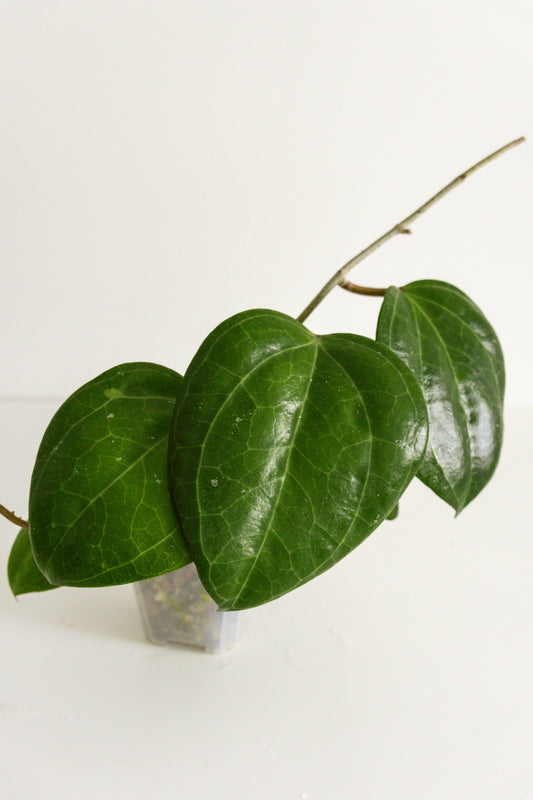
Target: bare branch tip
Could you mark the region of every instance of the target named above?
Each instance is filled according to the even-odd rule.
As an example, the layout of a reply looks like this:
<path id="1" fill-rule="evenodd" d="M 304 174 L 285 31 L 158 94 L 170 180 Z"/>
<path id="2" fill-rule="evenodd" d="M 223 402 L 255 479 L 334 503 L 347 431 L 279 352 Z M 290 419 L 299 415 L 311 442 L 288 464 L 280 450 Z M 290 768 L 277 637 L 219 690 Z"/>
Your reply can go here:
<path id="1" fill-rule="evenodd" d="M 522 136 L 509 142 L 473 165 L 441 189 L 411 214 L 398 223 L 351 259 L 335 273 L 297 318 L 302 323 L 309 315 L 335 287 L 340 285 L 344 289 L 362 294 L 381 294 L 382 290 L 376 290 L 369 287 L 360 287 L 345 280 L 349 271 L 397 234 L 411 234 L 412 232 L 408 225 L 416 220 L 431 207 L 472 174 L 479 169 L 495 159 L 515 146 L 526 141 L 526 137 Z"/>

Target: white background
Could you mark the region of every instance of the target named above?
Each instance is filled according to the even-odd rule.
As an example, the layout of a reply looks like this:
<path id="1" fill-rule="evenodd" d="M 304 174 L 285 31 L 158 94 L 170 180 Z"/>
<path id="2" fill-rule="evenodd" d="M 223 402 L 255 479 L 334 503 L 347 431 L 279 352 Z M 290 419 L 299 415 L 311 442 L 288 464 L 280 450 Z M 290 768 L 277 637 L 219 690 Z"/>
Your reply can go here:
<path id="1" fill-rule="evenodd" d="M 0 800 L 144 798 L 158 794 L 188 800 L 338 800 L 531 800 L 533 796 L 531 535 L 530 504 L 533 387 L 531 359 L 533 112 L 533 6 L 530 0 L 403 0 L 224 2 L 171 0 L 0 0 L 0 238 L 2 367 L 0 373 L 1 502 L 24 514 L 31 465 L 42 431 L 59 400 L 98 373 L 123 361 L 151 360 L 183 372 L 203 337 L 224 318 L 247 307 L 271 307 L 296 316 L 340 265 L 475 161 L 520 134 L 532 139 L 470 179 L 413 226 L 413 236 L 398 237 L 352 273 L 353 280 L 379 286 L 433 276 L 457 284 L 481 306 L 502 338 L 508 373 L 507 435 L 500 468 L 487 490 L 457 519 L 419 483 L 409 488 L 398 521 L 386 525 L 353 554 L 314 582 L 247 615 L 240 645 L 231 657 L 212 657 L 184 649 L 154 648 L 145 642 L 130 586 L 98 590 L 64 590 L 12 600 L 6 581 L 0 583 L 0 623 L 3 639 L 0 678 Z M 308 320 L 314 332 L 350 331 L 373 335 L 379 302 L 336 290 Z M 0 559 L 5 564 L 15 529 L 1 522 Z"/>
<path id="2" fill-rule="evenodd" d="M 472 163 L 509 140 L 530 133 L 532 140 L 471 178 L 414 226 L 414 236 L 399 237 L 353 273 L 353 280 L 381 286 L 433 276 L 457 284 L 481 306 L 500 335 L 507 358 L 509 401 L 533 400 L 530 371 L 533 135 L 533 7 L 530 0 L 450 0 L 446 2 L 353 0 L 247 2 L 204 0 L 99 0 L 0 1 L 0 261 L 2 284 L 0 396 L 63 396 L 117 362 L 152 360 L 183 372 L 203 337 L 224 318 L 248 307 L 270 307 L 296 316 L 337 268 Z M 315 333 L 343 330 L 373 335 L 379 301 L 336 291 L 308 321 Z"/>
<path id="3" fill-rule="evenodd" d="M 157 796 L 179 800 L 531 800 L 533 796 L 533 621 L 530 474 L 533 445 L 533 410 L 513 408 L 500 465 L 489 487 L 458 517 L 417 480 L 406 490 L 397 521 L 386 523 L 334 568 L 276 601 L 246 612 L 237 649 L 227 655 L 215 656 L 184 648 L 156 647 L 146 642 L 130 585 L 88 590 L 67 588 L 13 599 L 6 580 L 0 581 L 0 800 L 150 800 Z M 16 508 L 24 508 L 28 476 L 42 430 L 53 410 L 54 402 L 0 402 L 0 442 L 10 457 L 0 462 L 0 483 Z M 6 563 L 14 527 L 1 520 L 0 563 Z"/>

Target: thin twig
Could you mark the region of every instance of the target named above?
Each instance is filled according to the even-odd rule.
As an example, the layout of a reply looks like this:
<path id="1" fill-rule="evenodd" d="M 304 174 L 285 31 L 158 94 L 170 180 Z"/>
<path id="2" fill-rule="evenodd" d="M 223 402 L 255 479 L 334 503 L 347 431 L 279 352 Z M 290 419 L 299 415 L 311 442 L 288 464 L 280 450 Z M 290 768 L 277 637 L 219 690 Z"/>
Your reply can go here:
<path id="1" fill-rule="evenodd" d="M 338 285 L 342 288 L 350 292 L 362 295 L 369 296 L 383 296 L 386 294 L 387 288 L 370 287 L 358 285 L 351 282 L 347 280 L 345 280 Z"/>
<path id="2" fill-rule="evenodd" d="M 8 520 L 18 526 L 22 528 L 29 529 L 29 525 L 28 521 L 24 520 L 17 516 L 14 512 L 10 512 L 7 508 L 0 504 L 0 515 L 4 516 Z"/>
<path id="3" fill-rule="evenodd" d="M 297 318 L 300 322 L 304 321 L 326 296 L 338 285 L 345 281 L 347 273 L 355 266 L 396 235 L 410 233 L 409 225 L 454 188 L 461 183 L 474 172 L 512 148 L 525 141 L 525 137 L 520 137 L 508 143 L 484 158 L 459 175 L 408 216 L 389 230 L 375 241 L 351 259 L 335 273 Z"/>

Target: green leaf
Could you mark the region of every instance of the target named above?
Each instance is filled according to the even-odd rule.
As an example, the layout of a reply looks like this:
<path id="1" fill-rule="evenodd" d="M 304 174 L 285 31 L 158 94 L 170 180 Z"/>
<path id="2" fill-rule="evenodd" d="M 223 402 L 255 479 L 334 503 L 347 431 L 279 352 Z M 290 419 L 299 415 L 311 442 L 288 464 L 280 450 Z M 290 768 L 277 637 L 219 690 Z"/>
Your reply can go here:
<path id="1" fill-rule="evenodd" d="M 378 322 L 377 339 L 388 346 L 410 367 L 422 386 L 427 405 L 430 425 L 428 447 L 419 474 L 420 479 L 459 513 L 484 487 L 494 472 L 500 454 L 503 426 L 504 364 L 501 348 L 495 332 L 479 308 L 461 291 L 452 285 L 438 281 L 422 280 L 410 284 L 401 289 L 390 287 L 384 299 Z"/>
<path id="2" fill-rule="evenodd" d="M 171 428 L 169 447 L 169 483 L 200 578 L 221 609 L 249 608 L 279 597 L 331 567 L 364 540 L 390 513 L 420 465 L 427 437 L 427 416 L 421 390 L 410 372 L 388 348 L 362 337 L 345 334 L 317 337 L 296 320 L 275 311 L 252 309 L 225 321 L 205 339 L 187 371 Z"/>
<path id="3" fill-rule="evenodd" d="M 32 552 L 29 533 L 27 529 L 21 529 L 12 547 L 8 561 L 8 578 L 12 593 L 16 596 L 26 593 L 47 591 L 58 587 L 49 582 L 36 565 Z"/>
<path id="4" fill-rule="evenodd" d="M 62 405 L 48 426 L 39 449 L 31 481 L 29 508 L 30 535 L 34 556 L 39 568 L 51 583 L 76 586 L 100 586 L 131 582 L 156 576 L 176 569 L 191 562 L 168 491 L 167 474 L 168 435 L 175 399 L 183 379 L 175 372 L 155 364 L 131 363 L 113 368 L 81 387 Z"/>
<path id="5" fill-rule="evenodd" d="M 387 521 L 388 520 L 392 521 L 398 518 L 399 514 L 399 504 L 396 504 L 396 505 L 392 510 L 387 517 Z"/>

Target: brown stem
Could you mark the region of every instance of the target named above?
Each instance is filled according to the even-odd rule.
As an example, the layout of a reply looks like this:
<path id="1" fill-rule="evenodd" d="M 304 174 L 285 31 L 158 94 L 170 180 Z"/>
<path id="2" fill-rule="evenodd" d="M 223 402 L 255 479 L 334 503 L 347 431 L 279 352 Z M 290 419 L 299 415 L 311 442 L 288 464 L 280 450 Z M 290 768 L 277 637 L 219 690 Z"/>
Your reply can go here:
<path id="1" fill-rule="evenodd" d="M 302 323 L 331 291 L 346 280 L 347 273 L 356 265 L 396 235 L 410 233 L 409 225 L 454 188 L 461 183 L 471 174 L 512 148 L 525 141 L 525 137 L 520 137 L 510 142 L 487 156 L 462 173 L 440 190 L 411 214 L 393 227 L 351 259 L 333 275 L 320 291 L 297 318 Z"/>
<path id="2" fill-rule="evenodd" d="M 0 504 L 0 515 L 4 516 L 8 520 L 18 526 L 25 529 L 29 529 L 29 525 L 28 521 L 24 520 L 17 516 L 14 512 L 10 512 L 7 508 Z"/>
<path id="3" fill-rule="evenodd" d="M 382 288 L 361 286 L 353 283 L 347 280 L 346 280 L 338 285 L 342 288 L 350 292 L 362 295 L 371 296 L 383 296 L 386 294 L 387 288 Z"/>

